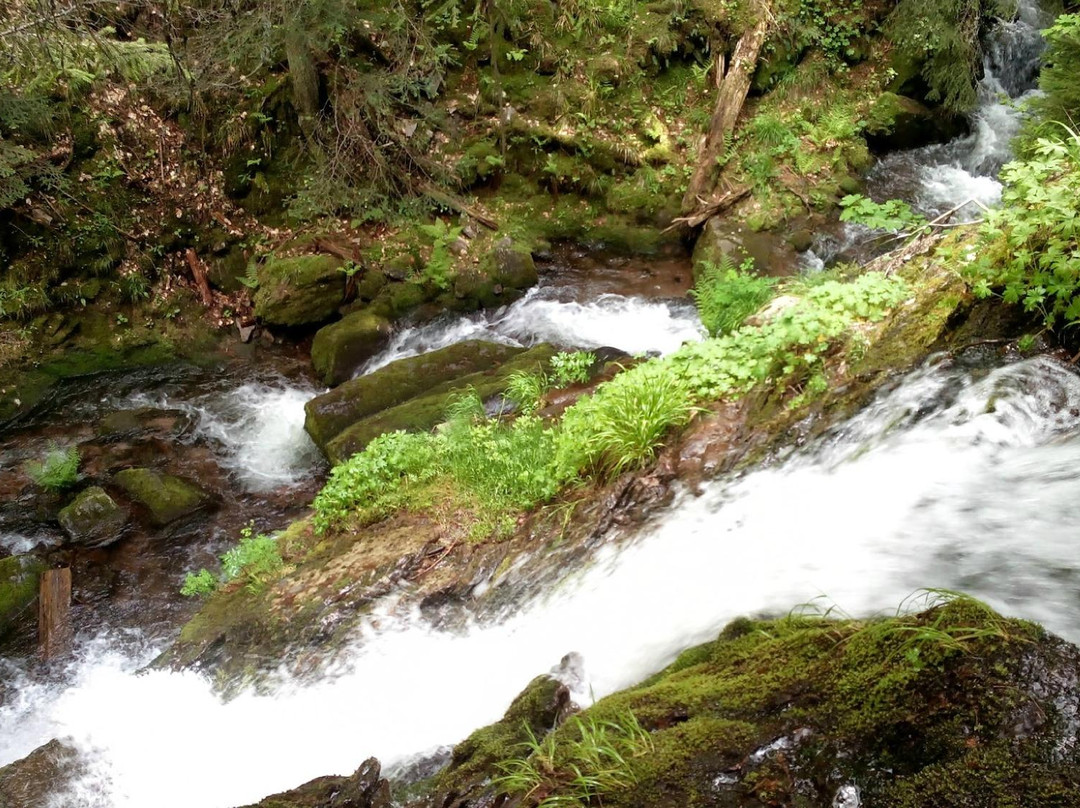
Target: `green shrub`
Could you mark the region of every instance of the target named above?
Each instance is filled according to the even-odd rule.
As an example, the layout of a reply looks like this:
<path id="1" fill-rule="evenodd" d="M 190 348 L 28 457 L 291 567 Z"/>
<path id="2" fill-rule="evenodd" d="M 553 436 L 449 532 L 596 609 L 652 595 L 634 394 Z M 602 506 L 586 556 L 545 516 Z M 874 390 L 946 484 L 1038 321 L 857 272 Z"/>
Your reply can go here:
<path id="1" fill-rule="evenodd" d="M 602 805 L 604 797 L 637 783 L 631 760 L 651 753 L 654 747 L 650 734 L 642 728 L 632 712 L 624 711 L 607 720 L 574 716 L 561 728 L 538 741 L 531 729 L 526 727 L 529 740 L 520 746 L 526 756 L 498 763 L 502 774 L 494 779 L 494 785 L 505 793 L 519 797 L 522 803 L 540 808 L 566 808 L 573 806 Z"/>
<path id="2" fill-rule="evenodd" d="M 551 386 L 547 376 L 541 372 L 516 371 L 508 378 L 503 396 L 512 403 L 521 411 L 525 413 L 535 412 L 540 406 L 542 398 Z"/>
<path id="3" fill-rule="evenodd" d="M 389 504 L 389 499 L 405 483 L 429 478 L 436 472 L 437 450 L 432 435 L 395 431 L 376 438 L 364 450 L 334 468 L 326 484 L 313 503 L 315 528 L 323 531 L 333 523 L 347 517 L 360 508 L 378 509 Z"/>
<path id="4" fill-rule="evenodd" d="M 1008 303 L 1021 304 L 1026 311 L 1039 313 L 1047 327 L 1080 323 L 1080 241 L 1077 223 L 1080 219 L 1080 133 L 1068 129 L 1067 137 L 1039 138 L 1031 148 L 1032 157 L 1005 165 L 1001 173 L 1003 188 L 1001 205 L 988 212 L 980 228 L 977 244 L 958 257 L 965 266 L 962 274 L 972 284 L 976 296 L 986 297 L 997 292 Z"/>
<path id="5" fill-rule="evenodd" d="M 589 380 L 591 368 L 597 363 L 597 357 L 593 352 L 575 351 L 573 352 L 562 352 L 552 357 L 550 363 L 555 386 L 564 387 L 573 384 L 585 383 Z"/>
<path id="6" fill-rule="evenodd" d="M 545 426 L 542 420 L 533 416 L 521 416 L 509 424 L 481 417 L 475 420 L 453 419 L 440 437 L 439 447 L 442 465 L 459 485 L 475 494 L 482 503 L 491 507 L 527 509 L 554 496 L 560 487 L 554 471 L 554 461 L 556 442 L 555 432 Z"/>
<path id="7" fill-rule="evenodd" d="M 842 209 L 840 221 L 858 223 L 870 228 L 884 230 L 894 233 L 911 232 L 926 224 L 925 218 L 918 214 L 904 201 L 897 199 L 888 200 L 883 203 L 877 203 L 867 197 L 857 194 L 844 196 L 839 203 Z"/>
<path id="8" fill-rule="evenodd" d="M 74 447 L 63 449 L 55 445 L 50 445 L 49 449 L 42 459 L 27 462 L 24 467 L 25 471 L 37 485 L 49 491 L 56 492 L 69 487 L 77 481 L 80 456 L 78 449 Z"/>
<path id="9" fill-rule="evenodd" d="M 227 583 L 242 578 L 249 591 L 257 592 L 279 575 L 284 566 L 276 537 L 264 534 L 255 534 L 253 522 L 240 530 L 241 537 L 240 542 L 221 556 L 222 570 L 220 580 L 209 571 L 205 569 L 187 575 L 180 591 L 182 595 L 190 597 L 207 595 L 215 591 L 220 583 Z"/>
<path id="10" fill-rule="evenodd" d="M 572 478 L 581 470 L 594 469 L 605 475 L 615 475 L 652 459 L 668 431 L 689 421 L 695 410 L 688 386 L 663 364 L 649 363 L 622 374 L 598 388 L 595 394 L 579 401 L 565 413 L 558 448 L 558 459 L 561 477 Z"/>
<path id="11" fill-rule="evenodd" d="M 1053 26 L 1043 32 L 1047 45 L 1043 55 L 1044 65 L 1040 74 L 1039 85 L 1042 95 L 1031 102 L 1037 129 L 1045 129 L 1046 123 L 1053 123 L 1074 125 L 1080 118 L 1080 84 L 1075 80 L 1080 68 L 1080 14 L 1065 14 L 1058 17 Z"/>
<path id="12" fill-rule="evenodd" d="M 690 293 L 696 304 L 703 324 L 711 336 L 720 336 L 733 330 L 771 298 L 775 283 L 773 279 L 749 274 L 753 263 L 749 261 L 737 270 L 728 256 L 724 256 L 719 264 L 705 262 L 703 271 Z"/>

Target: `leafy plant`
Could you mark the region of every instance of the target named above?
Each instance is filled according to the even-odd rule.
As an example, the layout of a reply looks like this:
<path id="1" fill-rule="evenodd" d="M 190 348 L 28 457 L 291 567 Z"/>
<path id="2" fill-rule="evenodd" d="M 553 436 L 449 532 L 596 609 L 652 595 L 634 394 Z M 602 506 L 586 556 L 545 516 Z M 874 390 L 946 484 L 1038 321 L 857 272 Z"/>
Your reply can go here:
<path id="1" fill-rule="evenodd" d="M 590 371 L 597 361 L 597 356 L 593 352 L 575 351 L 573 352 L 561 352 L 553 356 L 550 361 L 551 369 L 554 382 L 557 387 L 563 387 L 573 384 L 586 383 L 590 377 Z"/>
<path id="2" fill-rule="evenodd" d="M 240 542 L 220 557 L 222 570 L 220 579 L 205 569 L 187 575 L 180 591 L 182 595 L 190 597 L 209 595 L 221 585 L 242 578 L 248 591 L 257 592 L 278 576 L 284 565 L 276 537 L 264 534 L 255 534 L 253 522 L 240 530 Z"/>
<path id="3" fill-rule="evenodd" d="M 459 239 L 463 232 L 463 227 L 450 227 L 441 219 L 437 219 L 433 225 L 420 225 L 419 229 L 427 236 L 432 239 L 431 251 L 424 269 L 423 279 L 430 282 L 440 289 L 448 289 L 451 284 L 450 270 L 453 264 L 453 256 L 449 249 L 451 245 Z"/>
<path id="4" fill-rule="evenodd" d="M 897 199 L 888 200 L 883 203 L 877 203 L 862 195 L 855 194 L 843 197 L 839 203 L 842 210 L 840 217 L 841 221 L 858 223 L 870 228 L 884 230 L 894 233 L 912 232 L 926 225 L 926 219 L 917 213 L 904 201 Z"/>
<path id="5" fill-rule="evenodd" d="M 1067 137 L 1048 137 L 1036 139 L 1029 158 L 1010 163 L 1002 169 L 1002 204 L 986 213 L 975 246 L 962 247 L 958 259 L 965 266 L 961 273 L 972 285 L 976 295 L 984 298 L 996 293 L 1006 302 L 1022 305 L 1026 311 L 1039 313 L 1048 328 L 1080 322 L 1080 238 L 1076 223 L 1080 214 L 1080 133 L 1067 128 Z"/>
<path id="6" fill-rule="evenodd" d="M 690 293 L 696 304 L 703 324 L 711 336 L 720 336 L 733 330 L 769 300 L 775 286 L 774 279 L 750 274 L 754 263 L 750 259 L 737 269 L 729 255 L 723 255 L 719 264 L 705 261 L 704 268 Z"/>
<path id="7" fill-rule="evenodd" d="M 524 804 L 544 808 L 563 808 L 601 804 L 606 796 L 634 785 L 637 781 L 631 761 L 654 751 L 651 736 L 641 726 L 634 714 L 627 710 L 608 719 L 574 716 L 561 728 L 539 741 L 527 726 L 528 739 L 521 747 L 527 755 L 501 762 L 498 766 L 502 774 L 492 780 L 495 786 L 506 793 L 520 798 Z"/>
<path id="8" fill-rule="evenodd" d="M 80 461 L 80 453 L 76 447 L 61 448 L 52 443 L 44 456 L 38 460 L 28 461 L 24 467 L 26 472 L 36 484 L 49 491 L 54 492 L 61 491 L 73 485 L 78 480 L 78 468 Z"/>
<path id="9" fill-rule="evenodd" d="M 539 408 L 542 398 L 551 386 L 549 380 L 545 374 L 541 372 L 516 371 L 507 379 L 506 388 L 503 394 L 505 398 L 511 402 L 520 410 L 525 413 L 533 413 Z"/>
<path id="10" fill-rule="evenodd" d="M 327 482 L 313 502 L 314 523 L 317 530 L 324 531 L 332 524 L 347 518 L 359 509 L 371 509 L 377 511 L 391 504 L 393 496 L 401 486 L 431 477 L 436 471 L 437 449 L 431 435 L 396 431 L 377 437 L 364 450 L 333 469 Z"/>

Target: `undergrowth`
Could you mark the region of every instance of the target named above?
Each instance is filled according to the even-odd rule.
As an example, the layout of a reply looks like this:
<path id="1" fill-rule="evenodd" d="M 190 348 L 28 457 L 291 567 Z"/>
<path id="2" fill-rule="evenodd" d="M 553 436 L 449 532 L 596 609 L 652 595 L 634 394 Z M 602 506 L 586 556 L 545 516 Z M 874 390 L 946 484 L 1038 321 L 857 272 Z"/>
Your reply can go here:
<path id="1" fill-rule="evenodd" d="M 56 492 L 72 486 L 78 480 L 78 468 L 80 461 L 80 453 L 76 447 L 62 448 L 53 444 L 41 459 L 28 461 L 23 468 L 35 483 L 46 490 Z"/>
<path id="2" fill-rule="evenodd" d="M 462 396 L 452 406 L 446 425 L 431 433 L 396 432 L 378 437 L 361 452 L 336 467 L 314 503 L 316 529 L 324 531 L 353 517 L 378 518 L 415 501 L 418 492 L 436 479 L 446 479 L 489 513 L 512 514 L 551 500 L 563 489 L 591 480 L 605 480 L 653 460 L 670 431 L 688 424 L 701 404 L 721 398 L 735 399 L 762 383 L 790 393 L 793 407 L 826 388 L 828 359 L 857 321 L 876 321 L 908 294 L 903 281 L 870 272 L 848 283 L 830 280 L 808 287 L 801 298 L 759 325 L 744 326 L 720 337 L 686 345 L 671 356 L 639 364 L 615 376 L 567 409 L 560 420 L 546 422 L 532 414 L 549 381 L 533 373 L 515 377 L 510 394 L 524 414 L 515 419 L 485 416 L 483 404 L 473 392 Z M 588 356 L 566 362 L 583 368 Z"/>
<path id="3" fill-rule="evenodd" d="M 633 759 L 652 753 L 652 739 L 631 711 L 625 710 L 604 721 L 592 716 L 574 716 L 557 732 L 550 733 L 539 741 L 527 726 L 528 739 L 521 747 L 526 755 L 499 763 L 500 774 L 492 783 L 503 792 L 520 798 L 523 804 L 543 808 L 568 808 L 602 803 L 605 795 L 631 787 L 637 782 L 632 763 Z"/>
<path id="4" fill-rule="evenodd" d="M 189 597 L 209 595 L 221 585 L 240 579 L 249 591 L 258 592 L 280 574 L 285 565 L 275 536 L 255 533 L 253 523 L 241 529 L 241 541 L 221 556 L 221 576 L 217 577 L 207 569 L 187 574 L 180 594 Z"/>
<path id="5" fill-rule="evenodd" d="M 712 337 L 721 336 L 734 330 L 771 298 L 775 284 L 774 279 L 752 274 L 753 261 L 749 259 L 740 267 L 736 268 L 731 258 L 725 255 L 719 264 L 706 261 L 703 270 L 690 293 L 696 304 L 703 324 Z"/>

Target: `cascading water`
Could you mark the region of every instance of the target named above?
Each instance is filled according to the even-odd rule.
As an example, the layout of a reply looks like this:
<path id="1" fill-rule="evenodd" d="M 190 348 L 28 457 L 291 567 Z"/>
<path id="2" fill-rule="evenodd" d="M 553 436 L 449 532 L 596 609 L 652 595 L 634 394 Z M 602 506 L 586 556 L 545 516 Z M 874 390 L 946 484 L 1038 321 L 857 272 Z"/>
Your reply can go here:
<path id="1" fill-rule="evenodd" d="M 1073 505 L 1080 478 L 1080 377 L 1068 366 L 1044 357 L 990 370 L 944 360 L 917 371 L 810 449 L 747 475 L 709 483 L 699 497 L 687 494 L 618 549 L 609 544 L 589 566 L 513 613 L 454 633 L 436 630 L 392 599 L 385 600 L 339 666 L 308 686 L 283 678 L 272 695 L 246 693 L 224 704 L 197 673 L 133 672 L 152 652 L 133 658 L 109 650 L 108 640 L 86 646 L 62 684 L 19 680 L 15 698 L 0 708 L 0 764 L 18 758 L 53 737 L 69 737 L 86 755 L 90 773 L 57 806 L 235 806 L 325 773 L 350 771 L 370 753 L 390 763 L 458 739 L 499 715 L 524 683 L 572 650 L 583 654 L 585 666 L 579 691 L 600 696 L 639 680 L 689 645 L 712 637 L 729 619 L 744 613 L 782 612 L 822 595 L 854 615 L 892 609 L 918 586 L 964 588 L 1008 613 L 1037 619 L 1070 639 L 1080 639 L 1080 564 L 1073 549 L 1080 516 Z"/>
<path id="2" fill-rule="evenodd" d="M 688 300 L 648 299 L 638 296 L 608 293 L 584 303 L 573 299 L 563 287 L 545 285 L 530 290 L 521 300 L 493 313 L 444 317 L 420 326 L 406 329 L 395 335 L 390 345 L 360 368 L 358 375 L 369 373 L 396 360 L 445 347 L 468 339 L 481 339 L 525 347 L 548 341 L 561 347 L 587 349 L 603 347 L 616 348 L 630 354 L 670 353 L 687 341 L 699 341 L 705 334 L 694 306 Z"/>
<path id="3" fill-rule="evenodd" d="M 294 484 L 310 476 L 322 463 L 318 450 L 304 430 L 304 404 L 318 393 L 316 389 L 304 383 L 293 383 L 279 377 L 245 382 L 193 395 L 148 394 L 138 393 L 110 403 L 113 408 L 149 407 L 162 410 L 175 409 L 189 414 L 194 422 L 192 439 L 209 441 L 218 448 L 222 467 L 232 472 L 247 491 L 263 493 Z"/>
<path id="4" fill-rule="evenodd" d="M 931 218 L 959 207 L 957 222 L 979 217 L 979 204 L 989 206 L 999 202 L 1002 187 L 996 175 L 1012 156 L 1011 143 L 1021 127 L 1024 103 L 1034 95 L 1044 43 L 1040 32 L 1051 21 L 1035 0 L 1020 0 L 1015 20 L 999 20 L 984 40 L 983 75 L 977 87 L 977 105 L 969 119 L 969 133 L 948 142 L 887 155 L 876 164 L 866 178 L 866 194 L 878 202 L 900 197 Z M 845 225 L 838 236 L 819 237 L 812 250 L 804 255 L 804 266 L 813 271 L 836 259 L 862 255 L 860 249 L 868 240 L 874 241 L 875 232 L 856 225 Z"/>

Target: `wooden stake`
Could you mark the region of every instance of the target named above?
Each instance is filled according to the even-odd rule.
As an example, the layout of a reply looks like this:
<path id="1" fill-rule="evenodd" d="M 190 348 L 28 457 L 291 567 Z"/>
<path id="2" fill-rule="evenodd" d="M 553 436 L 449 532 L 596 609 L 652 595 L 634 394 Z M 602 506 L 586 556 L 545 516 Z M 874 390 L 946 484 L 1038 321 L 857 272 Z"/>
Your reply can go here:
<path id="1" fill-rule="evenodd" d="M 65 651 L 71 639 L 70 608 L 72 584 L 71 568 L 48 569 L 42 575 L 40 581 L 38 621 L 39 645 L 42 656 L 47 659 L 55 656 Z"/>

